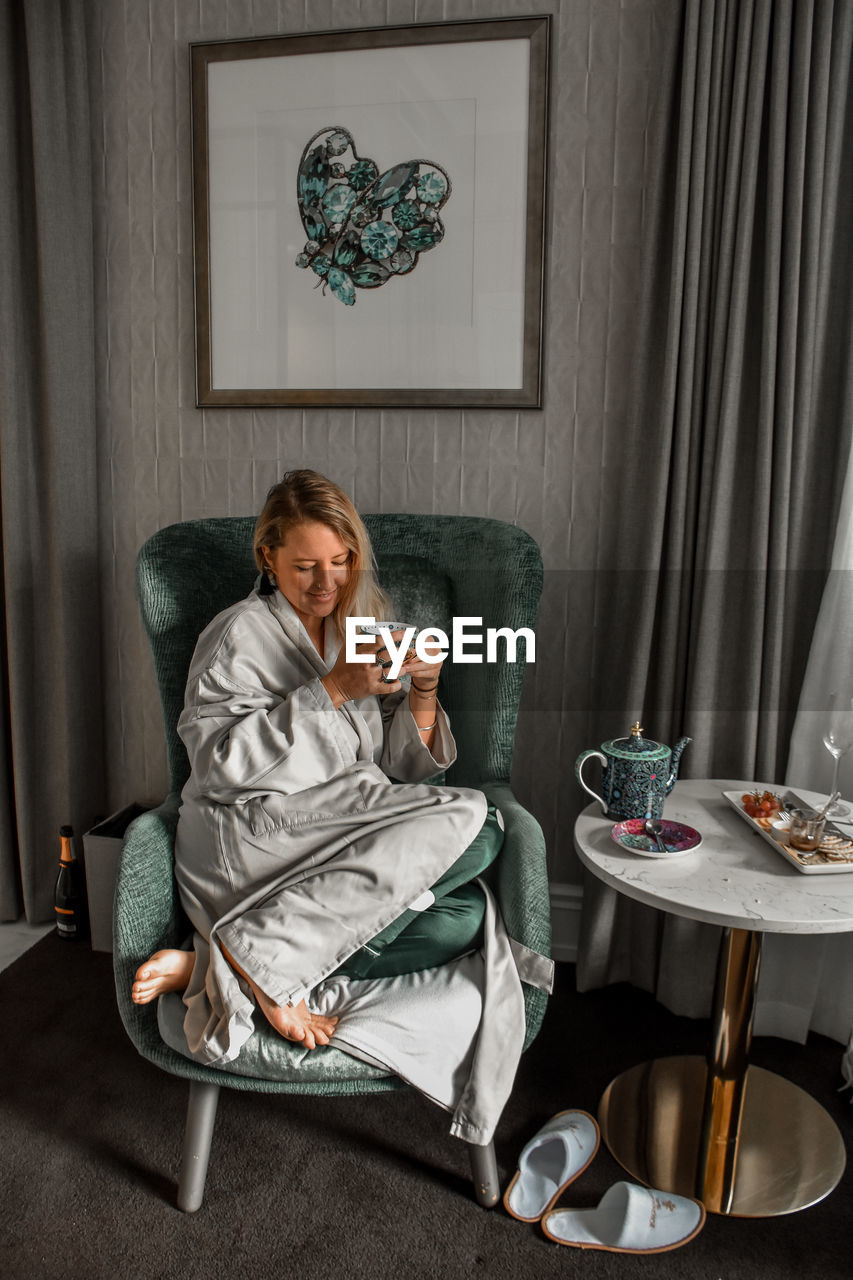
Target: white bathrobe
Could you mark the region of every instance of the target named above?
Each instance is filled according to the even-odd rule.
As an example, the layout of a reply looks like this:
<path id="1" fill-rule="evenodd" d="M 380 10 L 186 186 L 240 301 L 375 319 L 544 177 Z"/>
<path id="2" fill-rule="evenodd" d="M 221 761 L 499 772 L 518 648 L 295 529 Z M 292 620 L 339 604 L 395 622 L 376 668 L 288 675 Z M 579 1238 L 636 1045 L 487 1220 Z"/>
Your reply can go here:
<path id="1" fill-rule="evenodd" d="M 455 748 L 447 717 L 439 706 L 432 753 L 423 745 L 404 691 L 348 702 L 337 711 L 319 679 L 334 665 L 339 645 L 329 643 L 322 659 L 290 604 L 279 592 L 266 596 L 256 593 L 217 616 L 202 633 L 192 661 L 179 729 L 193 769 L 183 793 L 176 843 L 176 874 L 183 903 L 196 932 L 194 972 L 185 996 L 184 1034 L 191 1057 L 213 1065 L 233 1060 L 254 1028 L 251 992 L 223 957 L 222 947 L 277 1005 L 306 998 L 310 1007 L 341 1017 L 332 1043 L 368 1061 L 387 1066 L 454 1113 L 452 1132 L 473 1142 L 488 1142 L 512 1082 L 524 1034 L 524 1010 L 519 971 L 525 956 L 511 945 L 487 889 L 486 943 L 478 955 L 407 978 L 362 981 L 330 977 L 345 959 L 421 898 L 478 834 L 488 810 L 484 795 L 473 789 L 427 785 L 425 780 L 454 762 Z"/>

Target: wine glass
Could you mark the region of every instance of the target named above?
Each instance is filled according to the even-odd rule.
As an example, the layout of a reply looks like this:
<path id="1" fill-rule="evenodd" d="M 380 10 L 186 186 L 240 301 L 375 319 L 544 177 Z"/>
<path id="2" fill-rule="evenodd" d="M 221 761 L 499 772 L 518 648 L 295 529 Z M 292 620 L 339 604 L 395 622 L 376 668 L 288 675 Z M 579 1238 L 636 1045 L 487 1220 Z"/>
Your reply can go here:
<path id="1" fill-rule="evenodd" d="M 849 689 L 831 691 L 827 700 L 824 722 L 823 743 L 834 759 L 833 779 L 830 791 L 830 796 L 838 790 L 838 781 L 840 760 L 853 746 L 853 695 Z M 828 817 L 841 818 L 850 817 L 852 812 L 849 804 L 837 802 L 827 810 Z"/>

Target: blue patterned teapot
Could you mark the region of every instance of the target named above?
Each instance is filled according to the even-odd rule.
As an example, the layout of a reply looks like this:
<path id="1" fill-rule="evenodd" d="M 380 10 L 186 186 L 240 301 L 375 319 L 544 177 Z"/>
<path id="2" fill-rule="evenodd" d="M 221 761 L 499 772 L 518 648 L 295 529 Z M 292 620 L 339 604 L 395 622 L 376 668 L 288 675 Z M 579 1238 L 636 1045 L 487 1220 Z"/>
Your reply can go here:
<path id="1" fill-rule="evenodd" d="M 671 792 L 676 781 L 681 753 L 690 741 L 689 737 L 682 737 L 673 748 L 644 737 L 639 720 L 632 727 L 629 736 L 602 743 L 601 750 L 586 750 L 578 756 L 575 766 L 575 776 L 585 791 L 600 803 L 603 813 L 621 819 L 640 817 L 661 818 L 665 797 Z M 583 765 L 591 756 L 599 759 L 603 765 L 602 794 L 596 792 L 583 780 Z"/>

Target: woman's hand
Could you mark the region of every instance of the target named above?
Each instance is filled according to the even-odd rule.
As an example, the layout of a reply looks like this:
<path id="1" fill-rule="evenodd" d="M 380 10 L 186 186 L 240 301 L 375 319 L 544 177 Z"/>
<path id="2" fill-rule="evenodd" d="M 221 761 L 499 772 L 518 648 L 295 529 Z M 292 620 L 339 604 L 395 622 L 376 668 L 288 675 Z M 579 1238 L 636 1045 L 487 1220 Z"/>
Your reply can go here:
<path id="1" fill-rule="evenodd" d="M 436 662 L 426 662 L 415 655 L 405 661 L 400 672 L 411 676 L 413 689 L 434 694 L 437 688 L 444 659 Z M 423 644 L 423 649 L 432 654 L 438 654 L 442 651 L 436 642 Z"/>
<path id="2" fill-rule="evenodd" d="M 343 644 L 333 667 L 321 680 L 337 709 L 348 701 L 374 695 L 383 696 L 401 689 L 401 680 L 388 681 L 382 680 L 386 669 L 381 663 L 390 661 L 383 639 L 377 635 L 373 644 L 368 644 L 366 640 L 359 643 L 360 653 L 374 655 L 372 662 L 347 663 L 346 658 L 346 648 Z M 391 633 L 398 644 L 404 633 L 400 631 Z"/>
<path id="3" fill-rule="evenodd" d="M 421 740 L 428 749 L 432 750 L 437 722 L 437 687 L 444 658 L 439 662 L 427 662 L 417 656 L 413 656 L 405 662 L 401 670 L 411 677 L 411 687 L 409 693 L 409 707 L 417 727 Z M 422 646 L 428 654 L 441 652 L 437 644 L 426 644 Z"/>

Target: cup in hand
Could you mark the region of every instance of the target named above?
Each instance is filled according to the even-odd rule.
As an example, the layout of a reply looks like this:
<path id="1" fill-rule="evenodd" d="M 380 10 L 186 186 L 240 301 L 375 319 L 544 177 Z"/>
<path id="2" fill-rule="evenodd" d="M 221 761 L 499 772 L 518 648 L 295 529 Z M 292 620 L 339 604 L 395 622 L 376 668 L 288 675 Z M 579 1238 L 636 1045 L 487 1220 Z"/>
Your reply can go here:
<path id="1" fill-rule="evenodd" d="M 360 626 L 358 631 L 381 638 L 383 628 L 393 633 L 400 633 L 394 638 L 400 638 L 410 624 L 396 621 L 384 621 Z M 416 629 L 405 655 L 404 662 L 416 656 L 415 642 L 417 635 Z M 390 667 L 392 661 L 390 655 L 383 659 L 376 659 L 384 669 Z M 381 679 L 385 684 L 394 682 L 384 674 Z"/>

